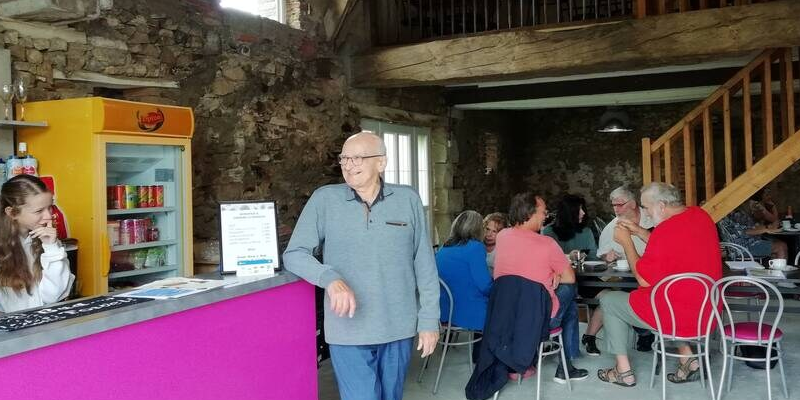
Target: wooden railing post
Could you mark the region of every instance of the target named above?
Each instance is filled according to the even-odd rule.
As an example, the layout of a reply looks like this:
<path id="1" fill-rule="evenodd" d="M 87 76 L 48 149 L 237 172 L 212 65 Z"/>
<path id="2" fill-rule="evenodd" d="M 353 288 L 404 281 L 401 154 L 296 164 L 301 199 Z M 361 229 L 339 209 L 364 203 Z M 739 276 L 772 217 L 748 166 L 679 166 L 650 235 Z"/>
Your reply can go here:
<path id="1" fill-rule="evenodd" d="M 673 184 L 672 169 L 672 159 L 671 140 L 669 140 L 664 143 L 664 181 L 668 184 Z"/>
<path id="2" fill-rule="evenodd" d="M 762 103 L 762 131 L 764 135 L 764 148 L 765 146 L 764 156 L 774 149 L 773 117 L 772 106 L 772 91 L 771 62 L 771 58 L 768 56 L 763 65 L 761 93 Z"/>
<path id="3" fill-rule="evenodd" d="M 723 113 L 724 145 L 725 179 L 726 185 L 730 184 L 733 179 L 732 153 L 730 107 L 730 92 L 726 91 L 723 96 Z"/>
<path id="4" fill-rule="evenodd" d="M 745 152 L 745 169 L 748 170 L 753 166 L 753 152 L 752 129 L 751 108 L 750 85 L 750 76 L 749 72 L 743 76 L 742 90 L 743 112 L 743 129 Z"/>
<path id="5" fill-rule="evenodd" d="M 714 161 L 713 134 L 711 124 L 710 110 L 707 108 L 703 110 L 703 133 L 704 155 L 704 172 L 705 194 L 705 199 L 710 199 L 715 193 Z"/>
<path id="6" fill-rule="evenodd" d="M 794 92 L 794 78 L 792 64 L 792 52 L 791 48 L 785 48 L 781 55 L 780 62 L 781 103 L 782 139 L 785 140 L 795 132 Z"/>
<path id="7" fill-rule="evenodd" d="M 697 205 L 695 189 L 696 185 L 695 176 L 695 165 L 694 142 L 690 125 L 691 124 L 687 123 L 683 125 L 683 140 L 684 162 L 685 190 L 685 201 L 688 206 Z"/>
<path id="8" fill-rule="evenodd" d="M 647 0 L 636 0 L 635 9 L 635 17 L 638 19 L 645 18 L 647 15 Z"/>
<path id="9" fill-rule="evenodd" d="M 649 138 L 642 138 L 642 164 L 643 180 L 643 184 L 647 184 L 652 182 L 652 164 L 651 141 Z M 641 2 L 642 0 L 638 0 Z"/>

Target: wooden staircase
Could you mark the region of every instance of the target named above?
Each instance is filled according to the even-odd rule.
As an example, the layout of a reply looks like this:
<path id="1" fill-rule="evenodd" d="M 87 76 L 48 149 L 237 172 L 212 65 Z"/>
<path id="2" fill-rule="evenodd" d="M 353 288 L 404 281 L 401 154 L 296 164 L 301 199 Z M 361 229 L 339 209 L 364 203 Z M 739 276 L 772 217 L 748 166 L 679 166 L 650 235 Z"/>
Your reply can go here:
<path id="1" fill-rule="evenodd" d="M 642 140 L 643 182 L 661 181 L 670 183 L 680 188 L 688 205 L 700 204 L 717 222 L 788 168 L 800 158 L 800 130 L 796 130 L 794 78 L 800 75 L 792 61 L 792 51 L 789 47 L 765 50 L 664 134 L 653 142 L 648 137 Z M 695 145 L 698 140 L 702 140 L 702 149 Z M 776 92 L 780 96 L 776 105 Z M 721 158 L 723 163 L 714 163 Z"/>

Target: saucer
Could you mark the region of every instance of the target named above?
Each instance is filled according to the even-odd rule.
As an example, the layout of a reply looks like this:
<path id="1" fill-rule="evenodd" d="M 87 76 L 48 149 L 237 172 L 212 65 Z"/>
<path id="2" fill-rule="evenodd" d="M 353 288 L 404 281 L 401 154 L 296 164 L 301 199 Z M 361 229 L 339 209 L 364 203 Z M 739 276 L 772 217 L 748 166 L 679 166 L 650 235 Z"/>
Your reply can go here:
<path id="1" fill-rule="evenodd" d="M 800 228 L 783 228 L 781 229 L 785 232 L 800 232 Z"/>
<path id="2" fill-rule="evenodd" d="M 632 270 L 629 268 L 619 268 L 615 266 L 612 269 L 618 272 L 627 272 Z"/>
<path id="3" fill-rule="evenodd" d="M 601 261 L 586 261 L 582 264 L 585 266 L 588 266 L 593 267 L 601 265 L 605 265 L 605 262 Z"/>

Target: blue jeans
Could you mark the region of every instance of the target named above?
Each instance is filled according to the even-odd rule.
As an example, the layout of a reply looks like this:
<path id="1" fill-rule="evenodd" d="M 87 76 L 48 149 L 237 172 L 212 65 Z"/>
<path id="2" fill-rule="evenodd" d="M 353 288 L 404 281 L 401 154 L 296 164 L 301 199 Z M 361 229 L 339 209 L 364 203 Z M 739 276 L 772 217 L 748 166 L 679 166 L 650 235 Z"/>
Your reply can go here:
<path id="1" fill-rule="evenodd" d="M 340 394 L 341 400 L 401 400 L 403 396 L 403 387 L 411 353 L 414 338 L 409 338 L 387 343 L 372 345 L 330 345 L 330 354 L 336 377 Z"/>
<path id="2" fill-rule="evenodd" d="M 550 329 L 561 326 L 562 330 L 563 344 L 566 357 L 571 360 L 580 356 L 578 311 L 575 300 L 577 292 L 576 284 L 562 284 L 556 288 L 555 293 L 559 301 L 559 308 L 555 316 L 550 319 Z"/>

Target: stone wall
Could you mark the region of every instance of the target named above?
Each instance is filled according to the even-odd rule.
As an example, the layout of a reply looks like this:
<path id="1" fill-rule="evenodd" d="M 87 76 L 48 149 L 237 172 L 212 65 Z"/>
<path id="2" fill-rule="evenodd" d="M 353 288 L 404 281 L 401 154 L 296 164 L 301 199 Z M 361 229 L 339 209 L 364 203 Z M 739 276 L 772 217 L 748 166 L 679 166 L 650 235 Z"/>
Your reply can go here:
<path id="1" fill-rule="evenodd" d="M 641 186 L 641 139 L 645 137 L 657 138 L 697 105 L 697 101 L 682 103 L 625 107 L 636 131 L 628 133 L 599 133 L 595 131 L 605 108 L 578 108 L 522 111 L 469 111 L 457 126 L 455 136 L 458 141 L 462 161 L 456 166 L 455 187 L 464 191 L 464 209 L 474 209 L 484 214 L 497 210 L 506 211 L 510 197 L 519 192 L 531 190 L 543 195 L 553 210 L 560 196 L 566 193 L 579 194 L 587 200 L 588 213 L 608 219 L 613 213 L 608 200 L 609 191 L 622 184 L 628 184 L 635 188 Z M 782 214 L 790 204 L 796 211 L 800 205 L 800 166 L 795 164 L 768 185 Z M 488 131 L 498 133 L 500 161 L 497 172 L 487 173 L 485 169 L 485 135 Z M 762 151 L 758 102 L 754 102 L 754 151 L 758 157 Z M 741 107 L 738 101 L 732 102 L 732 126 L 734 133 L 741 132 Z M 717 176 L 723 176 L 722 154 L 716 154 Z M 734 154 L 742 146 L 734 142 Z"/>
<path id="2" fill-rule="evenodd" d="M 0 21 L 3 41 L 12 54 L 12 73 L 31 81 L 30 101 L 99 95 L 132 100 L 189 106 L 195 110 L 196 124 L 192 146 L 195 255 L 196 262 L 217 262 L 217 201 L 270 198 L 278 202 L 281 240 L 285 243 L 308 196 L 320 185 L 342 181 L 336 157 L 346 136 L 358 130 L 361 117 L 394 120 L 401 117 L 404 123 L 431 127 L 435 135 L 444 135 L 445 113 L 437 90 L 353 90 L 348 87 L 343 64 L 327 43 L 320 40 L 317 13 L 302 17 L 305 1 L 295 3 L 293 21 L 309 31 L 299 30 L 273 21 L 230 10 L 221 11 L 215 2 L 202 0 L 162 1 L 114 0 L 114 8 L 103 13 L 99 19 L 72 24 L 70 29 L 15 24 Z"/>

